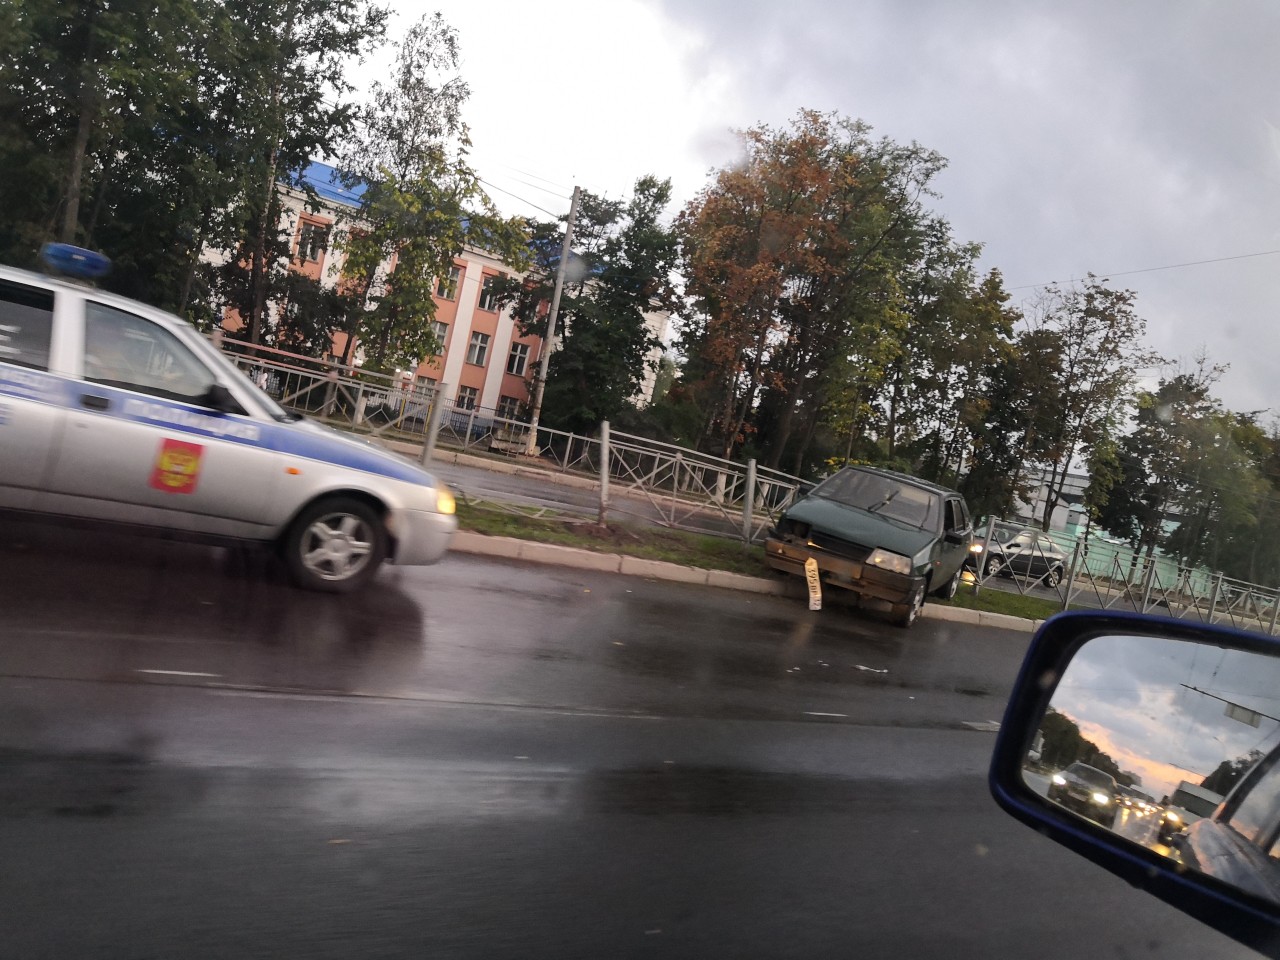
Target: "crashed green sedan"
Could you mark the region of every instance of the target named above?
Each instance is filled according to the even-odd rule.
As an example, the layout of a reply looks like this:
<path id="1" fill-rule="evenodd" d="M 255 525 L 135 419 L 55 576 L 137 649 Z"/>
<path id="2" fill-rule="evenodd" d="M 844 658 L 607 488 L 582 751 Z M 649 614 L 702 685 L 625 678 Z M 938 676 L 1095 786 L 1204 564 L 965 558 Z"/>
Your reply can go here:
<path id="1" fill-rule="evenodd" d="M 847 589 L 862 598 L 872 598 L 891 603 L 893 621 L 909 628 L 919 616 L 928 592 L 947 598 L 954 597 L 974 531 L 966 504 L 958 492 L 900 473 L 866 467 L 847 467 L 825 480 L 785 512 L 766 541 L 766 556 L 773 569 L 804 576 L 806 560 L 815 559 L 821 584 Z"/>

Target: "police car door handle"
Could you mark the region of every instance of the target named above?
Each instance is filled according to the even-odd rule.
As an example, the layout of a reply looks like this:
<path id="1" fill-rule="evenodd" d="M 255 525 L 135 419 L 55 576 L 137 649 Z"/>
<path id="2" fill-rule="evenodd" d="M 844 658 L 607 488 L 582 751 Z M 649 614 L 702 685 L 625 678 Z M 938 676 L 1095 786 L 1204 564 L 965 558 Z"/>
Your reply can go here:
<path id="1" fill-rule="evenodd" d="M 88 394 L 82 394 L 81 399 L 81 405 L 87 409 L 98 410 L 105 410 L 109 408 L 110 404 L 110 400 L 106 397 Z"/>

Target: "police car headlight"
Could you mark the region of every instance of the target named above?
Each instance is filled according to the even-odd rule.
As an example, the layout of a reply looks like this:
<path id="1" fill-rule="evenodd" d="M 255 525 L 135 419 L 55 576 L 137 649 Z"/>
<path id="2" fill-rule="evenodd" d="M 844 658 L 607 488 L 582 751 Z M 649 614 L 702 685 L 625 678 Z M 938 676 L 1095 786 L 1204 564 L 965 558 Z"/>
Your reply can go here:
<path id="1" fill-rule="evenodd" d="M 1094 802 L 1100 805 L 1105 805 L 1111 803 L 1111 797 L 1105 793 L 1099 792 L 1092 792 L 1092 798 Z"/>
<path id="2" fill-rule="evenodd" d="M 911 574 L 911 558 L 877 548 L 868 557 L 866 562 L 879 568 L 907 576 Z"/>
<path id="3" fill-rule="evenodd" d="M 436 488 L 436 511 L 442 514 L 451 515 L 456 512 L 456 501 L 449 489 L 442 485 Z"/>

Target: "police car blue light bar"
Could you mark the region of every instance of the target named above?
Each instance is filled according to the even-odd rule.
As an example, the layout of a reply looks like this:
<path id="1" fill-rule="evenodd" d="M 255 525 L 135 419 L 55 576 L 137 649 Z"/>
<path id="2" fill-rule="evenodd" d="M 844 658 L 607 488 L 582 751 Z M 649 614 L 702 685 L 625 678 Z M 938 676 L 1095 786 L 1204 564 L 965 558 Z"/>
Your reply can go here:
<path id="1" fill-rule="evenodd" d="M 73 278 L 90 280 L 102 278 L 110 270 L 111 262 L 109 258 L 98 252 L 65 243 L 46 243 L 41 248 L 40 259 L 49 270 Z"/>

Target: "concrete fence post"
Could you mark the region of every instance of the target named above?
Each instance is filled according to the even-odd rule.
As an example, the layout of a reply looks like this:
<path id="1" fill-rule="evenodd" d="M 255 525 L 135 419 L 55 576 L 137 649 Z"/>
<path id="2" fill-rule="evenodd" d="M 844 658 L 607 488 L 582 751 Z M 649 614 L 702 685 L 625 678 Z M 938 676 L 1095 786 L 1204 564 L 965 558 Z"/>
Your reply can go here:
<path id="1" fill-rule="evenodd" d="M 610 429 L 608 420 L 601 422 L 600 439 L 600 454 L 599 477 L 600 485 L 598 523 L 602 526 L 606 525 L 609 500 L 610 458 Z"/>
<path id="2" fill-rule="evenodd" d="M 421 456 L 421 463 L 426 464 L 433 458 L 443 416 L 444 398 L 447 394 L 448 386 L 441 383 L 437 388 L 431 403 L 428 419 L 428 428 Z"/>
<path id="3" fill-rule="evenodd" d="M 473 404 L 469 411 L 466 437 L 463 443 L 463 449 L 468 450 L 473 438 L 473 434 L 476 412 L 476 408 Z"/>
<path id="4" fill-rule="evenodd" d="M 982 582 L 986 574 L 990 546 L 994 530 L 995 519 L 994 514 L 989 520 L 983 538 L 983 550 L 977 560 L 977 565 L 974 574 L 974 580 L 973 591 L 974 595 L 979 594 Z"/>
<path id="5" fill-rule="evenodd" d="M 744 544 L 749 545 L 752 539 L 754 520 L 754 504 L 757 468 L 757 463 L 756 459 L 750 459 L 747 464 L 746 483 L 746 489 L 743 502 L 742 533 Z"/>
<path id="6" fill-rule="evenodd" d="M 1087 548 L 1083 537 L 1077 539 L 1070 563 L 1066 581 L 1066 588 L 1063 593 L 1061 610 L 1067 610 L 1071 599 L 1078 567 L 1082 552 Z"/>
<path id="7" fill-rule="evenodd" d="M 353 425 L 358 426 L 364 422 L 366 406 L 366 398 L 363 383 L 358 388 Z"/>
<path id="8" fill-rule="evenodd" d="M 331 369 L 326 378 L 327 384 L 323 409 L 323 415 L 326 419 L 332 416 L 336 405 L 336 398 L 338 386 L 339 374 L 337 369 Z"/>
<path id="9" fill-rule="evenodd" d="M 1218 572 L 1213 582 L 1210 597 L 1210 604 L 1208 614 L 1208 623 L 1213 624 L 1215 621 L 1215 612 L 1222 585 L 1224 573 Z"/>

